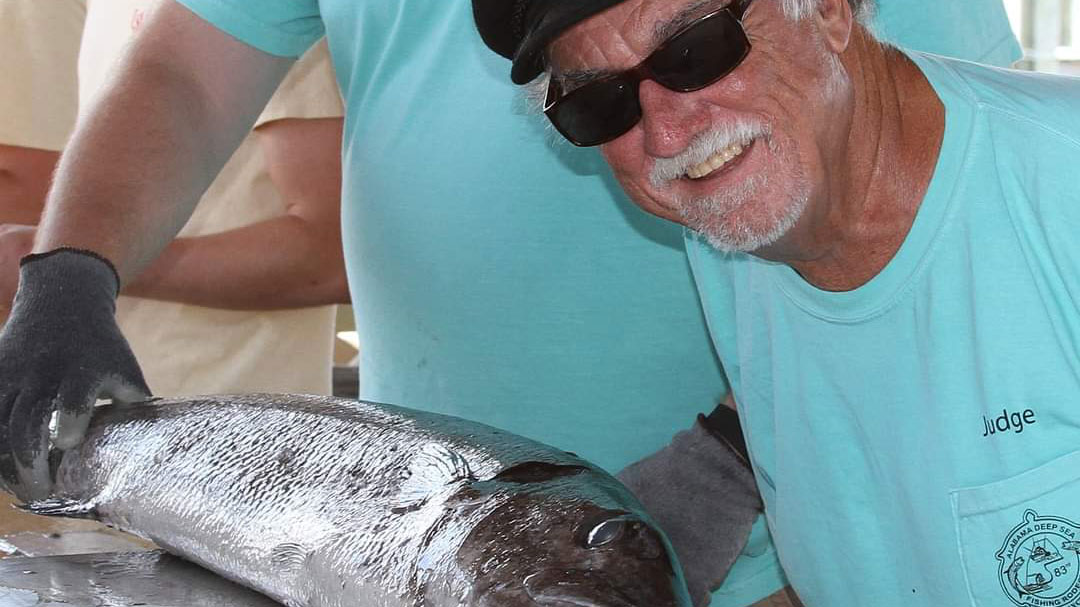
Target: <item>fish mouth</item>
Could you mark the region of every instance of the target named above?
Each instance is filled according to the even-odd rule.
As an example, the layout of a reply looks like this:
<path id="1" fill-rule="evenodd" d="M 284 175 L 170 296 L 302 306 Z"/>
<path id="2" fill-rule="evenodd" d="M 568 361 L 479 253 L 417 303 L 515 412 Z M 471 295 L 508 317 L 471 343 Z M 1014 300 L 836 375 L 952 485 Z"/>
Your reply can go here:
<path id="1" fill-rule="evenodd" d="M 634 603 L 597 573 L 585 570 L 565 569 L 545 569 L 532 574 L 525 578 L 523 584 L 529 598 L 537 605 L 543 607 L 635 607 Z"/>

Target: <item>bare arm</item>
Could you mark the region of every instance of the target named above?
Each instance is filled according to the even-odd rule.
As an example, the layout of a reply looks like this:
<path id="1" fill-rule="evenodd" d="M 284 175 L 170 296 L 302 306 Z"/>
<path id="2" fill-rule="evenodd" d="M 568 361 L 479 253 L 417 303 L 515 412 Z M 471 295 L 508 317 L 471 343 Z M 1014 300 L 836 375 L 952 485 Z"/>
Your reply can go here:
<path id="1" fill-rule="evenodd" d="M 751 605 L 750 607 L 803 607 L 803 605 L 789 586 L 762 600 Z"/>
<path id="2" fill-rule="evenodd" d="M 35 253 L 66 246 L 92 250 L 112 260 L 125 283 L 160 252 L 187 220 L 200 196 L 252 126 L 257 115 L 293 61 L 263 53 L 226 35 L 171 0 L 160 4 L 149 17 L 90 110 L 82 115 L 61 161 L 35 243 Z"/>
<path id="3" fill-rule="evenodd" d="M 219 234 L 177 239 L 125 289 L 125 294 L 230 309 L 275 309 L 349 302 L 341 244 L 340 221 L 340 197 L 341 175 L 340 151 L 342 119 L 338 118 L 316 119 L 283 119 L 260 126 L 256 131 L 272 180 L 288 206 L 285 215 Z"/>
<path id="4" fill-rule="evenodd" d="M 36 224 L 41 213 L 53 171 L 60 153 L 56 151 L 0 144 L 0 223 L 21 224 Z"/>

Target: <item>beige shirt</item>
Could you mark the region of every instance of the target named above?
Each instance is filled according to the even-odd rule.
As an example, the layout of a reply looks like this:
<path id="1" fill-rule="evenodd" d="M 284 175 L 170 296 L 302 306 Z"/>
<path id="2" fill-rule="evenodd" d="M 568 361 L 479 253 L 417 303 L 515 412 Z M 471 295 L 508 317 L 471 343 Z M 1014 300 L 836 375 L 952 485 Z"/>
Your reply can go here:
<path id="1" fill-rule="evenodd" d="M 84 0 L 0 0 L 0 72 L 3 76 L 0 86 L 0 144 L 49 150 L 61 150 L 65 144 L 74 124 L 77 106 L 76 63 L 86 8 Z"/>
<path id="2" fill-rule="evenodd" d="M 118 320 L 144 371 L 154 395 L 173 396 L 214 393 L 281 392 L 330 393 L 331 383 L 334 306 L 280 311 L 232 311 L 122 296 L 118 303 Z M 180 235 L 197 236 L 228 230 L 284 214 L 286 206 L 270 179 L 254 136 L 249 134 L 208 190 Z M 79 64 L 80 107 L 86 107 L 104 81 L 112 62 L 123 52 L 127 41 L 139 27 L 153 0 L 90 0 Z M 342 116 L 343 108 L 324 40 L 303 56 L 274 95 L 257 125 L 283 118 L 321 118 Z"/>

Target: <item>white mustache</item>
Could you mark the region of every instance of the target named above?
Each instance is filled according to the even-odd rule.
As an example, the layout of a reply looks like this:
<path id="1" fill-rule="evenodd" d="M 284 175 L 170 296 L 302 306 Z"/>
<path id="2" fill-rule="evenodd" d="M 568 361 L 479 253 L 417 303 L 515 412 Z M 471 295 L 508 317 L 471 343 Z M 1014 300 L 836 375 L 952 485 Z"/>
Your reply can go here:
<path id="1" fill-rule="evenodd" d="M 719 126 L 694 138 L 687 148 L 674 157 L 656 159 L 649 176 L 651 184 L 655 187 L 663 187 L 667 182 L 683 177 L 690 168 L 703 162 L 717 152 L 723 150 L 736 143 L 746 146 L 755 139 L 770 137 L 771 129 L 765 123 L 740 119 L 733 123 Z"/>

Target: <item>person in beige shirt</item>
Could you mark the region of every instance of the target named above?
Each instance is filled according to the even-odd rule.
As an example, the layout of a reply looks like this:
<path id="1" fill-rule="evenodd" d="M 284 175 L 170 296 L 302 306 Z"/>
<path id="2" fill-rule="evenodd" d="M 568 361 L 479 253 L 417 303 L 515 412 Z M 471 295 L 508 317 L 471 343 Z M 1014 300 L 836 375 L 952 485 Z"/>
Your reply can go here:
<path id="1" fill-rule="evenodd" d="M 143 369 L 148 385 L 157 396 L 179 396 L 210 393 L 281 392 L 331 393 L 334 304 L 349 302 L 340 242 L 340 142 L 343 107 L 324 42 L 316 46 L 295 65 L 247 137 L 203 197 L 196 212 L 177 238 L 136 280 L 126 285 L 116 307 L 119 323 Z M 128 42 L 154 4 L 149 0 L 89 0 L 78 63 L 79 109 L 110 101 L 96 94 L 108 77 L 111 64 L 129 49 Z M 9 305 L 18 278 L 14 261 L 29 251 L 30 239 L 17 239 L 0 236 L 0 258 L 5 261 L 0 286 L 0 300 Z M 146 137 L 154 137 L 154 124 L 145 124 Z"/>
<path id="2" fill-rule="evenodd" d="M 4 82 L 0 89 L 0 224 L 35 224 L 41 212 L 52 171 L 74 125 L 77 107 L 76 65 L 86 8 L 84 0 L 0 0 L 0 70 L 4 75 Z M 30 248 L 33 232 L 22 225 L 3 225 L 0 230 L 6 240 L 24 244 L 19 249 Z M 0 263 L 5 267 L 16 261 L 0 258 Z"/>

